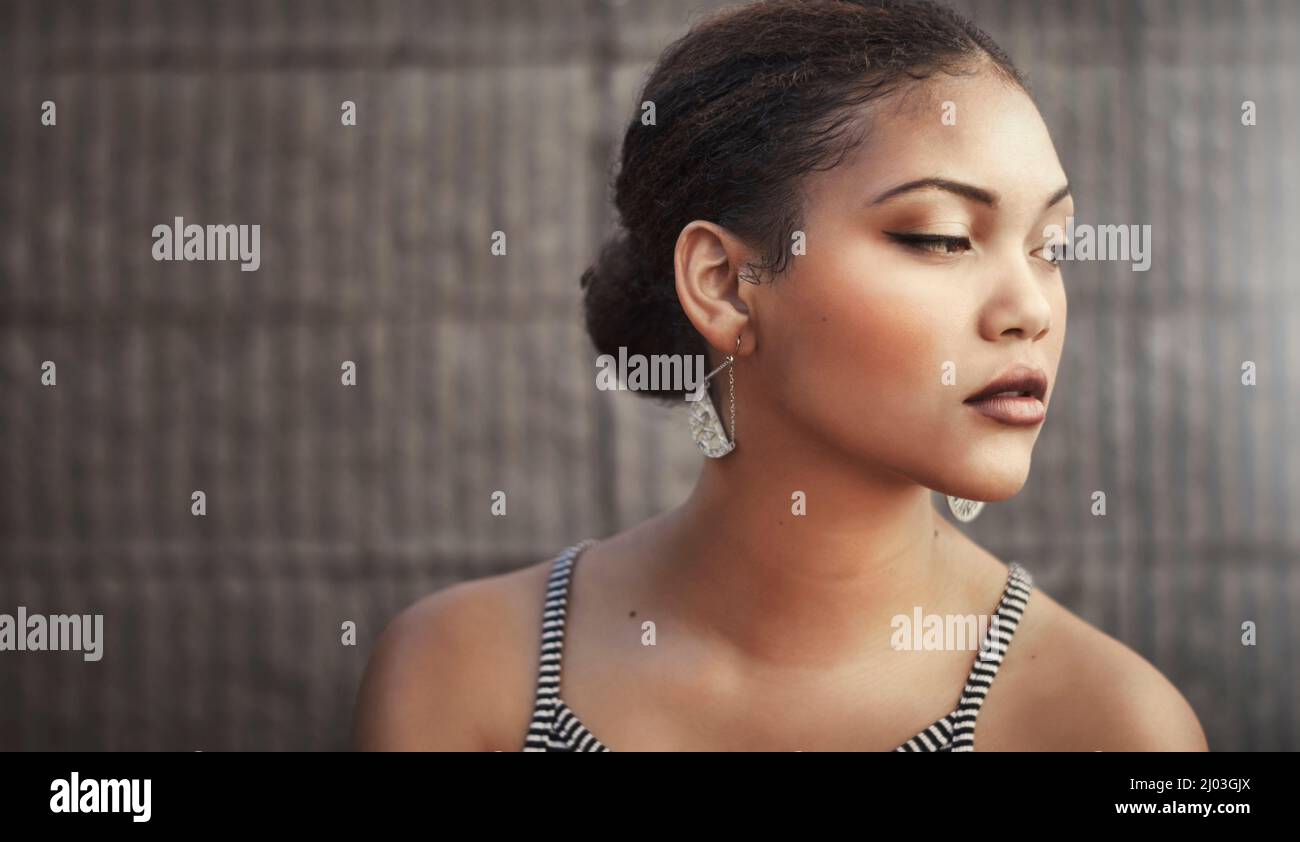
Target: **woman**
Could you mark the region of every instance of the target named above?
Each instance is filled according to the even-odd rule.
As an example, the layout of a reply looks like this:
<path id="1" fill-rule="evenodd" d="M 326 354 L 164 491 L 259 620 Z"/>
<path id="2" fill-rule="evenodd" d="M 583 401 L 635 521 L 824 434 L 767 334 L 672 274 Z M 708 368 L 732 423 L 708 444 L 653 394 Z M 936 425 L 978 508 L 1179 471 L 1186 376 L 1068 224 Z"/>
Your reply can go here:
<path id="1" fill-rule="evenodd" d="M 965 517 L 975 501 L 1005 500 L 1022 489 L 1052 394 L 1065 336 L 1066 293 L 1047 232 L 1074 212 L 1066 176 L 1021 74 L 988 36 L 949 10 L 926 3 L 826 1 L 747 4 L 706 19 L 662 54 L 625 136 L 615 197 L 624 230 L 583 277 L 588 329 L 600 353 L 708 355 L 710 398 L 692 403 L 695 436 L 708 457 L 685 504 L 598 543 L 585 542 L 521 571 L 451 586 L 406 609 L 385 631 L 368 667 L 358 702 L 355 742 L 362 749 L 590 750 L 1205 750 L 1203 729 L 1179 692 L 1144 659 L 1035 590 L 1029 570 L 997 560 L 936 512 L 930 490 L 949 494 Z M 911 617 L 966 618 L 990 613 L 993 626 L 970 645 L 908 631 Z M 662 384 L 656 398 L 689 397 Z"/>

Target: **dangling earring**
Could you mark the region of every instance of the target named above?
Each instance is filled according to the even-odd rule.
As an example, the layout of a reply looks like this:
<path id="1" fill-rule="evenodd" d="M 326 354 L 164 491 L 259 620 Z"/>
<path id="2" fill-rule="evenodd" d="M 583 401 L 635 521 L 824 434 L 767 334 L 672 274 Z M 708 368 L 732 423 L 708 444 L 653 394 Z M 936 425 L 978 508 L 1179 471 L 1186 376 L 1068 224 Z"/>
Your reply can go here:
<path id="1" fill-rule="evenodd" d="M 977 501 L 951 496 L 947 496 L 948 505 L 954 516 L 961 522 L 971 522 L 980 514 L 985 505 L 984 501 Z"/>
<path id="2" fill-rule="evenodd" d="M 721 364 L 706 376 L 699 386 L 690 415 L 690 427 L 692 438 L 707 458 L 719 458 L 731 452 L 735 446 L 735 377 L 734 372 L 735 354 L 727 356 Z M 714 407 L 708 388 L 708 382 L 724 368 L 728 368 L 730 401 L 730 436 L 724 429 Z M 742 335 L 737 336 L 736 354 L 740 347 Z"/>

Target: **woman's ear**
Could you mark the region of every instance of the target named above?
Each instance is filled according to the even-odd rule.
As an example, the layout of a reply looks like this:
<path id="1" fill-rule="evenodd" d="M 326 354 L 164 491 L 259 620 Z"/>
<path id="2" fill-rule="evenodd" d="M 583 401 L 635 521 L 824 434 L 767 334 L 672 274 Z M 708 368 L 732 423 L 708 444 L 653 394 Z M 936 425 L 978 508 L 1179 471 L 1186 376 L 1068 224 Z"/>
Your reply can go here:
<path id="1" fill-rule="evenodd" d="M 741 240 L 719 225 L 704 220 L 695 220 L 686 225 L 679 235 L 674 254 L 676 293 L 688 319 L 708 344 L 721 353 L 737 353 L 737 337 L 750 334 L 751 311 L 744 297 L 752 294 L 753 285 L 741 280 L 740 276 L 752 252 Z"/>

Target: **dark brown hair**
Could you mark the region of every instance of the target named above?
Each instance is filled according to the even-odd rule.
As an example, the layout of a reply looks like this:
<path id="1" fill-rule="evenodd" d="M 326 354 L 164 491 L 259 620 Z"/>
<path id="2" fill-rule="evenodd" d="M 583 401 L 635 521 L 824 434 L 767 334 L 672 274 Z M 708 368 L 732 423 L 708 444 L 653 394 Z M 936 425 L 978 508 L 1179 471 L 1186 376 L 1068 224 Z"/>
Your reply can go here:
<path id="1" fill-rule="evenodd" d="M 802 217 L 801 176 L 834 167 L 863 141 L 867 128 L 860 106 L 941 72 L 951 74 L 989 69 L 1028 92 L 1026 80 L 991 38 L 956 11 L 925 0 L 766 0 L 723 10 L 699 23 L 665 50 L 647 80 L 624 137 L 613 192 L 621 230 L 604 245 L 597 261 L 582 274 L 586 326 L 598 352 L 617 356 L 620 345 L 631 354 L 704 354 L 706 344 L 686 318 L 675 293 L 673 254 L 678 235 L 687 223 L 698 218 L 723 226 L 754 247 L 762 259 L 741 269 L 751 283 L 786 271 L 792 236 Z M 654 102 L 655 123 L 643 124 L 641 102 Z M 664 398 L 681 394 L 663 390 L 641 393 Z"/>

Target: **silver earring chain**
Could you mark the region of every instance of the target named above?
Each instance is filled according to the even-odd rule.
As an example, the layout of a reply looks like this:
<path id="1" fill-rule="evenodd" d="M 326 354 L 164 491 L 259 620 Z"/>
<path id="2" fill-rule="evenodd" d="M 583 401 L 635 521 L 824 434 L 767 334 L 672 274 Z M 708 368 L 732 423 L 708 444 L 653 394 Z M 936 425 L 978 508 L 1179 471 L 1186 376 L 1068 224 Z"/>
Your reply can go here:
<path id="1" fill-rule="evenodd" d="M 734 365 L 734 357 L 729 356 L 729 360 L 733 363 L 729 368 L 730 408 L 730 439 L 733 443 L 736 441 L 735 434 L 735 388 Z"/>
<path id="2" fill-rule="evenodd" d="M 735 355 L 728 355 L 729 367 L 730 415 L 730 439 L 734 445 L 736 441 L 735 432 L 735 377 L 734 373 L 735 369 Z M 743 334 L 737 336 L 736 354 L 738 354 L 740 349 Z"/>
<path id="3" fill-rule="evenodd" d="M 705 383 L 709 381 L 724 368 L 728 369 L 730 404 L 730 440 L 734 445 L 735 439 L 735 384 L 734 365 L 737 357 L 733 354 L 726 356 L 721 364 L 706 375 L 704 379 Z M 736 351 L 739 352 L 743 334 L 737 337 Z"/>

